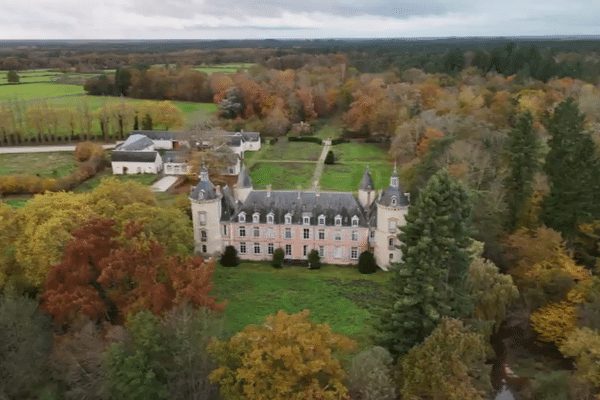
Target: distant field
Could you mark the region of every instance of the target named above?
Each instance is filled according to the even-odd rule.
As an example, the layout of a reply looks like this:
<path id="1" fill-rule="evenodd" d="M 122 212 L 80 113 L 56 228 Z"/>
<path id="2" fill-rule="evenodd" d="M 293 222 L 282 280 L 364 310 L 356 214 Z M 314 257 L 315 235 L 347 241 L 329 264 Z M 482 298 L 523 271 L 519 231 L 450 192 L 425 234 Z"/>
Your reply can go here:
<path id="1" fill-rule="evenodd" d="M 29 153 L 7 154 L 0 154 L 0 175 L 39 175 L 42 177 L 47 177 L 58 178 L 69 174 L 78 168 L 78 164 L 73 157 L 73 152 L 51 152 L 47 153 Z"/>
<path id="2" fill-rule="evenodd" d="M 342 191 L 357 191 L 367 165 L 369 166 L 372 179 L 376 190 L 385 189 L 389 187 L 391 174 L 393 171 L 393 167 L 390 163 L 374 162 L 352 162 L 348 163 L 329 165 L 325 165 L 320 181 L 320 186 L 322 190 Z"/>
<path id="3" fill-rule="evenodd" d="M 68 95 L 81 94 L 85 92 L 82 86 L 64 84 L 42 83 L 32 83 L 28 84 L 6 85 L 0 85 L 0 103 L 9 101 L 13 99 L 23 100 L 40 99 Z"/>
<path id="4" fill-rule="evenodd" d="M 256 64 L 252 63 L 229 63 L 227 64 L 218 64 L 195 66 L 193 69 L 200 72 L 203 72 L 209 75 L 216 73 L 236 73 L 238 69 L 247 69 Z"/>
<path id="5" fill-rule="evenodd" d="M 334 332 L 346 335 L 360 342 L 361 347 L 368 347 L 372 342 L 370 336 L 373 332 L 371 308 L 381 297 L 384 285 L 392 275 L 382 272 L 369 275 L 362 275 L 352 266 L 345 267 L 325 266 L 319 270 L 295 267 L 275 269 L 267 263 L 252 263 L 248 262 L 232 268 L 226 268 L 218 265 L 212 279 L 215 284 L 213 293 L 219 301 L 228 301 L 224 311 L 229 328 L 234 333 L 241 331 L 245 325 L 262 323 L 267 315 L 274 315 L 279 309 L 289 313 L 296 313 L 308 309 L 313 320 L 318 323 L 328 322 Z"/>
<path id="6" fill-rule="evenodd" d="M 59 71 L 46 69 L 34 70 L 16 71 L 20 79 L 20 83 L 44 83 L 68 80 L 84 80 L 98 75 L 101 73 L 76 73 L 72 72 L 64 73 Z M 0 71 L 0 85 L 7 84 L 7 71 Z"/>
<path id="7" fill-rule="evenodd" d="M 273 190 L 291 190 L 296 189 L 298 184 L 302 185 L 302 188 L 306 190 L 310 187 L 312 177 L 317 163 L 278 162 L 257 162 L 251 167 L 249 172 L 253 182 L 254 189 L 265 189 L 267 184 L 272 184 Z"/>

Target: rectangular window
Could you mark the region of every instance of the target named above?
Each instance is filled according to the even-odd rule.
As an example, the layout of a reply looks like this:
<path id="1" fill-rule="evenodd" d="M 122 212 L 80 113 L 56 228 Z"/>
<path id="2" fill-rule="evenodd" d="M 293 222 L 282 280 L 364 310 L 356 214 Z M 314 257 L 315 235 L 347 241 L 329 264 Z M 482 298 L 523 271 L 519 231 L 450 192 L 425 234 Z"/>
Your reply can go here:
<path id="1" fill-rule="evenodd" d="M 356 247 L 352 247 L 351 250 L 351 259 L 358 259 L 358 248 Z"/>
<path id="2" fill-rule="evenodd" d="M 202 230 L 201 232 L 200 230 L 201 242 L 206 242 L 207 240 L 207 232 L 205 230 Z"/>
<path id="3" fill-rule="evenodd" d="M 308 252 L 308 247 L 309 246 L 305 245 L 303 247 L 303 256 L 307 256 Z"/>
<path id="4" fill-rule="evenodd" d="M 258 227 L 254 227 L 253 229 L 254 237 L 259 237 L 260 235 L 260 228 Z"/>
<path id="5" fill-rule="evenodd" d="M 351 240 L 353 241 L 357 241 L 358 239 L 358 232 L 356 231 L 352 231 L 351 236 Z"/>
<path id="6" fill-rule="evenodd" d="M 324 257 L 325 255 L 325 247 L 323 246 L 319 246 L 319 255 L 320 257 Z"/>
<path id="7" fill-rule="evenodd" d="M 396 231 L 396 220 L 392 219 L 390 219 L 389 222 L 389 232 L 391 233 L 395 233 Z"/>
<path id="8" fill-rule="evenodd" d="M 273 215 L 269 214 L 267 217 L 267 221 L 270 225 L 271 224 L 274 222 L 274 218 Z"/>
<path id="9" fill-rule="evenodd" d="M 370 237 L 371 239 L 375 239 L 375 231 L 371 231 L 370 233 Z"/>
<path id="10" fill-rule="evenodd" d="M 254 243 L 254 254 L 260 254 L 260 244 L 258 243 Z"/>
<path id="11" fill-rule="evenodd" d="M 291 228 L 285 228 L 285 239 L 291 239 L 292 237 L 292 235 Z"/>
<path id="12" fill-rule="evenodd" d="M 389 250 L 394 250 L 395 248 L 394 244 L 394 240 L 393 238 L 389 238 L 388 243 Z"/>
<path id="13" fill-rule="evenodd" d="M 341 241 L 343 237 L 342 233 L 340 232 L 335 232 L 334 236 L 334 240 L 337 241 Z"/>
<path id="14" fill-rule="evenodd" d="M 319 234 L 319 240 L 325 240 L 325 230 L 323 229 L 319 229 L 318 236 Z"/>
<path id="15" fill-rule="evenodd" d="M 227 225 L 223 225 L 223 235 L 226 236 L 227 234 Z"/>
<path id="16" fill-rule="evenodd" d="M 334 258 L 338 258 L 336 259 L 342 258 L 343 252 L 343 248 L 341 247 L 337 247 L 337 245 L 334 249 Z"/>
<path id="17" fill-rule="evenodd" d="M 303 224 L 306 225 L 310 225 L 310 217 L 306 216 L 304 216 L 303 219 Z"/>
<path id="18" fill-rule="evenodd" d="M 240 252 L 241 254 L 245 254 L 246 252 L 246 244 L 245 242 L 241 242 L 240 245 Z"/>
<path id="19" fill-rule="evenodd" d="M 268 228 L 267 227 L 265 236 L 269 238 L 273 238 L 274 236 L 274 228 Z"/>
<path id="20" fill-rule="evenodd" d="M 206 225 L 207 221 L 207 219 L 206 212 L 199 212 L 199 224 L 202 225 Z"/>
<path id="21" fill-rule="evenodd" d="M 289 244 L 288 243 L 285 247 L 285 255 L 287 256 L 291 256 L 292 254 L 292 246 Z"/>
<path id="22" fill-rule="evenodd" d="M 306 239 L 310 239 L 310 230 L 308 229 L 303 229 L 303 238 Z"/>
<path id="23" fill-rule="evenodd" d="M 269 255 L 273 255 L 274 251 L 274 245 L 273 243 L 269 243 L 267 247 L 267 250 Z"/>
<path id="24" fill-rule="evenodd" d="M 239 236 L 241 237 L 245 237 L 246 235 L 246 231 L 244 226 L 240 226 L 239 229 Z"/>

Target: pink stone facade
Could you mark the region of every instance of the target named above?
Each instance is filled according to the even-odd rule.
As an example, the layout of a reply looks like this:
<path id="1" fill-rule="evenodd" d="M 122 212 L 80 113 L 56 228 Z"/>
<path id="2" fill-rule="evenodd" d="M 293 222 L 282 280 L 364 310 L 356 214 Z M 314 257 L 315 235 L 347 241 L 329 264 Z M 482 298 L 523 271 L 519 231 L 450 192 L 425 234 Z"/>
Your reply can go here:
<path id="1" fill-rule="evenodd" d="M 246 260 L 272 260 L 272 250 L 281 247 L 286 254 L 286 258 L 295 259 L 306 259 L 309 252 L 313 249 L 319 250 L 321 257 L 321 262 L 331 264 L 357 264 L 360 253 L 368 248 L 369 227 L 343 226 L 288 225 L 261 223 L 248 223 L 226 222 L 221 225 L 223 246 L 232 245 L 237 249 L 239 258 Z"/>

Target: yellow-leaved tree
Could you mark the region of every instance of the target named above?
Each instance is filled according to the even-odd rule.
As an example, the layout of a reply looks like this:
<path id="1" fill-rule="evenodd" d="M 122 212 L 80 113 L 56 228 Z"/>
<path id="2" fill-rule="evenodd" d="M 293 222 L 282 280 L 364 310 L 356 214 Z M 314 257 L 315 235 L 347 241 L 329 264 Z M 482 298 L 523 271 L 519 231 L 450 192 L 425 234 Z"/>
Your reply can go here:
<path id="1" fill-rule="evenodd" d="M 593 385 L 596 389 L 600 389 L 600 334 L 598 331 L 586 327 L 582 328 L 577 328 L 573 330 L 559 348 L 562 354 L 568 357 L 572 357 L 575 359 L 576 373 L 575 373 L 578 378 Z"/>
<path id="2" fill-rule="evenodd" d="M 346 374 L 340 362 L 334 355 L 335 351 L 351 352 L 355 349 L 356 343 L 342 335 L 333 333 L 327 323 L 317 324 L 310 319 L 308 309 L 296 314 L 288 314 L 280 310 L 275 316 L 268 316 L 261 327 L 250 325 L 226 342 L 216 341 L 212 342 L 208 349 L 215 358 L 219 367 L 211 373 L 210 380 L 220 384 L 222 396 L 226 399 L 281 400 L 299 399 L 306 400 L 314 399 L 333 400 L 348 398 L 348 391 L 344 384 Z"/>
<path id="3" fill-rule="evenodd" d="M 34 286 L 41 286 L 52 266 L 60 261 L 64 247 L 71 239 L 71 231 L 88 219 L 96 217 L 95 213 L 88 203 L 88 195 L 62 192 L 53 193 L 48 192 L 42 195 L 36 195 L 23 207 L 17 211 L 17 217 L 18 235 L 16 241 L 16 259 L 27 281 Z"/>
<path id="4" fill-rule="evenodd" d="M 2 290 L 11 276 L 17 274 L 17 268 L 15 258 L 15 242 L 17 234 L 16 219 L 16 210 L 10 206 L 0 201 L 0 291 Z"/>

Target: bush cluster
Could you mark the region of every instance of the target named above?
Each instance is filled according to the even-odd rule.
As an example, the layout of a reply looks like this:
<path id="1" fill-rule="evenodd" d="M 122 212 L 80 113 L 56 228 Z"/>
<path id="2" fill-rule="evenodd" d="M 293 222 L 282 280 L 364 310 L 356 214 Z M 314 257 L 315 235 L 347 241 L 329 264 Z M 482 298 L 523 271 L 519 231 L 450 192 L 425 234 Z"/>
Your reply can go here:
<path id="1" fill-rule="evenodd" d="M 322 139 L 312 136 L 303 136 L 301 137 L 289 136 L 287 141 L 294 142 L 309 142 L 316 143 L 321 145 L 322 143 Z"/>
<path id="2" fill-rule="evenodd" d="M 331 165 L 335 163 L 335 158 L 333 152 L 330 150 L 329 150 L 324 161 L 325 164 Z"/>
<path id="3" fill-rule="evenodd" d="M 335 138 L 337 139 L 333 139 L 331 142 L 332 145 L 337 145 L 337 144 L 349 142 L 349 140 L 344 138 Z"/>

